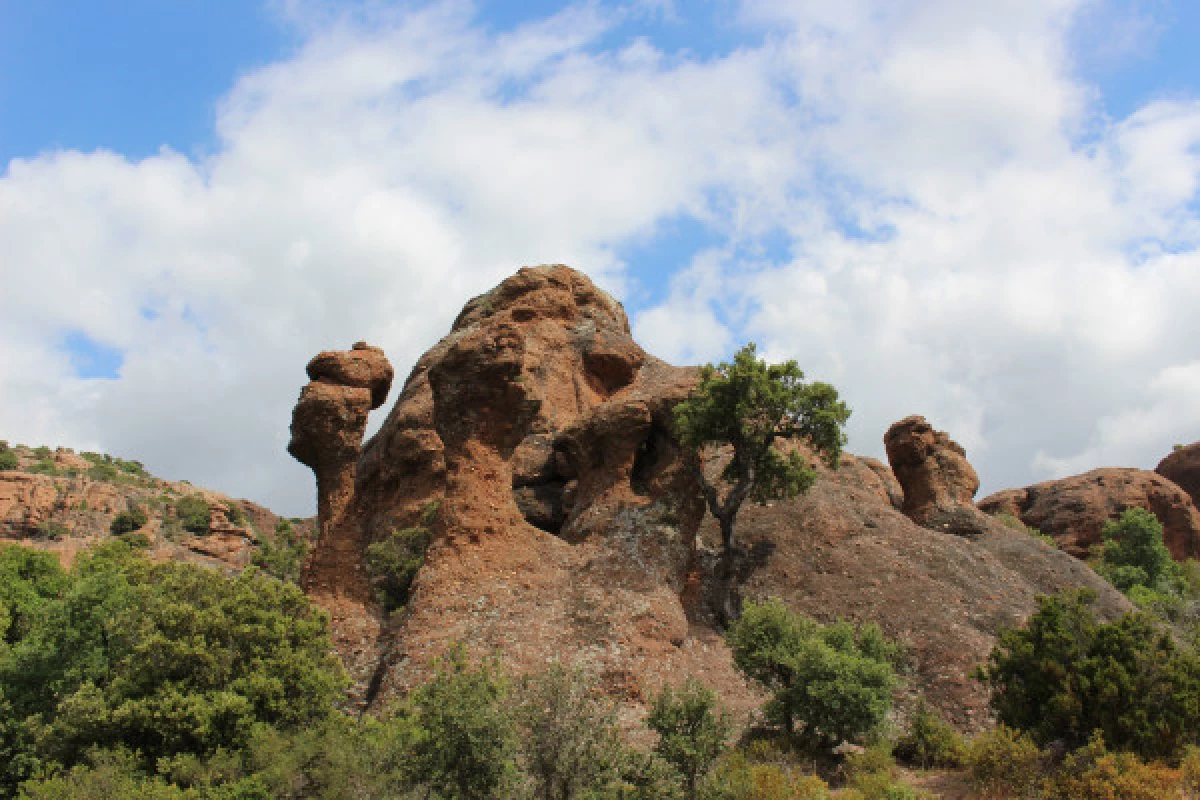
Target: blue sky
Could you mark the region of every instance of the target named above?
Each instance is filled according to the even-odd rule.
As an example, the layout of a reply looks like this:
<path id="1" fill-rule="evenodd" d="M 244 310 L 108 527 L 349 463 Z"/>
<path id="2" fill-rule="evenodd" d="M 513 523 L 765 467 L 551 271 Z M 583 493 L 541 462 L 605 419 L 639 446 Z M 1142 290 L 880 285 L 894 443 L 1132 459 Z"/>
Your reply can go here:
<path id="1" fill-rule="evenodd" d="M 463 302 L 524 263 L 563 261 L 586 270 L 624 301 L 642 343 L 676 363 L 720 359 L 747 339 L 841 387 L 852 405 L 851 449 L 878 456 L 888 422 L 921 412 L 966 444 L 988 490 L 1108 464 L 1150 467 L 1174 442 L 1200 439 L 1200 327 L 1193 310 L 1200 297 L 1200 5 L 1176 0 L 1018 0 L 969 5 L 952 0 L 849 0 L 836 4 L 775 0 L 490 3 L 299 0 L 0 0 L 0 416 L 10 427 L 0 438 L 108 449 L 169 474 L 245 494 L 299 514 L 312 503 L 307 474 L 283 454 L 287 416 L 309 354 L 365 338 L 385 345 L 400 375 L 443 332 Z"/>

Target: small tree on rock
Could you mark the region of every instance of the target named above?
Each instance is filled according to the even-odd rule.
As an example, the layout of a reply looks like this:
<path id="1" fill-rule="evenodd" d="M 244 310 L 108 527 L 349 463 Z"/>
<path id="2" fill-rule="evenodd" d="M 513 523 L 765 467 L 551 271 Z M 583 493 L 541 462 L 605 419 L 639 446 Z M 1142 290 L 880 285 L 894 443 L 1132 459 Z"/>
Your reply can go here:
<path id="1" fill-rule="evenodd" d="M 823 382 L 804 383 L 804 375 L 794 360 L 771 366 L 756 356 L 756 346 L 751 342 L 736 353 L 732 362 L 701 367 L 700 382 L 689 398 L 675 406 L 675 425 L 681 444 L 695 455 L 694 467 L 710 512 L 719 521 L 725 551 L 734 546 L 736 516 L 747 498 L 763 504 L 775 499 L 792 498 L 810 489 L 816 474 L 798 451 L 783 453 L 775 446 L 779 440 L 802 439 L 823 455 L 830 466 L 836 466 L 845 438 L 843 428 L 851 410 L 838 399 L 837 389 Z M 721 446 L 732 447 L 732 456 L 719 477 L 727 490 L 706 478 L 698 456 Z"/>

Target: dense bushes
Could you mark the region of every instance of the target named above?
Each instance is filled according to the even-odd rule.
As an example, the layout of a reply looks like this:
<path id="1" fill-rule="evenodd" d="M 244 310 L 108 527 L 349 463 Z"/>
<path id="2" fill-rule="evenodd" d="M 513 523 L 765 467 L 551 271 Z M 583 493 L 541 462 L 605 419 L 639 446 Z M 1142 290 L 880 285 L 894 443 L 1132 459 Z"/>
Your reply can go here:
<path id="1" fill-rule="evenodd" d="M 1180 645 L 1145 613 L 1132 612 L 1111 623 L 1100 623 L 1088 607 L 1094 595 L 1081 592 L 1061 596 L 1039 598 L 1038 610 L 1024 627 L 1003 632 L 979 676 L 992 686 L 991 705 L 1002 723 L 1028 732 L 1041 744 L 1059 739 L 1074 748 L 1087 744 L 1095 731 L 1100 731 L 1111 746 L 1149 756 L 1171 757 L 1200 736 L 1200 660 L 1192 650 Z"/>
<path id="2" fill-rule="evenodd" d="M 0 550 L 0 572 L 5 574 L 2 603 L 5 634 L 0 651 L 0 694 L 5 704 L 5 746 L 16 758 L 0 765 L 0 780 L 10 789 L 34 767 L 76 766 L 95 748 L 127 747 L 145 765 L 184 753 L 202 756 L 245 745 L 256 725 L 267 724 L 287 731 L 324 717 L 344 683 L 340 667 L 330 654 L 325 619 L 298 589 L 251 570 L 233 579 L 183 563 L 152 563 L 118 541 L 81 557 L 69 576 L 50 560 L 11 547 Z"/>
<path id="3" fill-rule="evenodd" d="M 175 503 L 175 512 L 176 518 L 183 529 L 195 534 L 202 535 L 208 533 L 211 522 L 211 509 L 209 505 L 199 493 L 179 498 Z"/>
<path id="4" fill-rule="evenodd" d="M 146 525 L 148 521 L 148 517 L 145 511 L 139 507 L 134 507 L 132 510 L 117 513 L 110 524 L 110 533 L 115 536 L 119 536 L 137 531 Z"/>
<path id="5" fill-rule="evenodd" d="M 766 710 L 769 718 L 813 749 L 829 749 L 842 741 L 860 738 L 880 725 L 890 710 L 896 679 L 893 666 L 900 656 L 899 648 L 886 639 L 877 625 L 869 624 L 857 628 L 846 622 L 823 626 L 808 618 L 791 613 L 778 599 L 761 603 L 747 602 L 741 618 L 729 629 L 727 636 L 736 665 L 749 677 L 773 694 Z"/>
<path id="6" fill-rule="evenodd" d="M 432 529 L 441 505 L 435 501 L 423 509 L 419 525 L 391 532 L 388 537 L 369 546 L 366 551 L 366 563 L 377 598 L 386 611 L 391 612 L 404 608 L 408 602 L 412 585 L 422 565 L 433 535 Z"/>
<path id="7" fill-rule="evenodd" d="M 252 563 L 270 574 L 283 580 L 299 582 L 301 568 L 308 551 L 308 544 L 300 535 L 291 522 L 285 519 L 280 519 L 277 524 L 274 533 L 270 535 L 260 535 L 257 539 L 257 547 L 252 557 Z"/>

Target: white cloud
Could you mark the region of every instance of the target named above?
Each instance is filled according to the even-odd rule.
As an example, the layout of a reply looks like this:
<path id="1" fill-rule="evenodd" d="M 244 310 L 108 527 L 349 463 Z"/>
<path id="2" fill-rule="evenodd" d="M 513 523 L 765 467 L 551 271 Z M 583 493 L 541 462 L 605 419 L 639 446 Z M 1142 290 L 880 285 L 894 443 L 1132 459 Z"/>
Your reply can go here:
<path id="1" fill-rule="evenodd" d="M 1095 114 L 1095 91 L 1074 77 L 1070 44 L 1078 2 L 975 4 L 946 0 L 836 3 L 746 1 L 741 20 L 760 41 L 705 59 L 662 53 L 651 42 L 619 35 L 625 15 L 685 15 L 682 4 L 580 5 L 507 33 L 490 31 L 463 2 L 338 12 L 336 4 L 290 1 L 277 4 L 309 37 L 293 57 L 243 76 L 218 106 L 218 148 L 197 160 L 167 150 L 136 163 L 114 153 L 51 152 L 12 162 L 0 179 L 0 412 L 8 439 L 106 448 L 170 475 L 252 497 L 294 514 L 312 508 L 312 478 L 284 453 L 289 413 L 311 354 L 363 338 L 385 347 L 400 376 L 446 328 L 463 302 L 524 263 L 564 262 L 583 268 L 611 290 L 638 283 L 619 254 L 684 215 L 703 221 L 723 241 L 694 255 L 661 304 L 635 314 L 636 330 L 650 350 L 677 362 L 720 358 L 744 338 L 756 338 L 771 357 L 797 357 L 811 377 L 834 381 L 853 404 L 852 448 L 877 453 L 888 422 L 919 411 L 963 441 L 990 489 L 1112 456 L 1152 465 L 1167 442 L 1195 439 L 1196 420 L 1178 409 L 1200 406 L 1200 387 L 1170 377 L 1194 362 L 1200 280 L 1196 209 L 1200 106 L 1186 99 L 1156 102 L 1125 120 L 1107 121 Z M 80 380 L 60 345 L 69 329 L 126 352 L 119 380 Z"/>

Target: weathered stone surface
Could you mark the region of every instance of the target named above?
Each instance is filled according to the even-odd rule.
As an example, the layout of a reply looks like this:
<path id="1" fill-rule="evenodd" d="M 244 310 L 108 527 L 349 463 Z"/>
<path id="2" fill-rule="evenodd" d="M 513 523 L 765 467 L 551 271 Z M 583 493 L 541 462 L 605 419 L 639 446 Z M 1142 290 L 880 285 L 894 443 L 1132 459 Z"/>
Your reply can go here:
<path id="1" fill-rule="evenodd" d="M 970 677 L 971 670 L 985 659 L 1000 628 L 1021 623 L 1035 608 L 1035 596 L 1073 587 L 1091 587 L 1099 593 L 1098 611 L 1110 617 L 1130 607 L 1127 601 L 1083 563 L 1029 535 L 1009 529 L 983 515 L 972 536 L 936 535 L 897 510 L 852 456 L 835 472 L 813 459 L 820 477 L 811 491 L 800 498 L 767 506 L 747 505 L 738 517 L 738 535 L 751 560 L 740 592 L 750 601 L 779 596 L 790 607 L 828 623 L 840 618 L 880 623 L 887 634 L 908 644 L 916 673 L 904 691 L 923 694 L 961 729 L 978 729 L 988 721 L 985 687 Z M 702 525 L 702 541 L 715 548 L 720 533 L 710 517 Z"/>
<path id="2" fill-rule="evenodd" d="M 979 477 L 966 458 L 965 450 L 945 433 L 934 429 L 923 417 L 914 415 L 894 423 L 885 434 L 884 441 L 891 468 L 902 490 L 903 498 L 901 510 L 916 523 L 930 529 L 962 535 L 976 535 L 986 527 L 972 500 L 979 487 Z"/>
<path id="3" fill-rule="evenodd" d="M 323 352 L 314 357 L 307 366 L 306 370 L 310 380 L 341 386 L 366 389 L 370 391 L 372 409 L 377 408 L 385 401 L 394 377 L 394 372 L 382 349 L 368 345 L 364 342 L 356 342 L 350 351 Z"/>
<path id="4" fill-rule="evenodd" d="M 706 603 L 717 538 L 694 479 L 671 433 L 672 407 L 696 385 L 696 370 L 669 366 L 636 346 L 622 308 L 577 271 L 554 266 L 525 269 L 467 304 L 450 333 L 417 362 L 380 431 L 361 449 L 351 499 L 362 537 L 345 555 L 396 529 L 421 524 L 435 508 L 434 538 L 404 614 L 373 626 L 368 603 L 354 607 L 342 596 L 327 596 L 339 647 L 380 687 L 372 702 L 424 680 L 432 660 L 457 641 L 478 655 L 498 652 L 516 673 L 561 657 L 591 668 L 628 709 L 636 709 L 648 690 L 693 673 L 715 688 L 732 708 L 746 712 L 762 699 L 737 673 Z M 842 617 L 876 621 L 914 646 L 919 688 L 968 728 L 985 719 L 982 690 L 967 674 L 989 651 L 997 626 L 1016 622 L 1033 610 L 1035 594 L 1083 584 L 1098 589 L 1105 614 L 1128 607 L 1124 600 L 1076 559 L 990 520 L 970 504 L 978 483 L 963 453 L 944 435 L 912 425 L 891 444 L 901 468 L 847 454 L 838 472 L 819 466 L 821 479 L 811 494 L 796 501 L 744 508 L 738 524 L 747 553 L 740 568 L 746 597 L 781 596 L 795 608 L 827 620 Z M 934 535 L 896 510 L 902 506 L 939 531 L 946 513 L 970 518 L 972 538 Z"/>
<path id="5" fill-rule="evenodd" d="M 1200 555 L 1200 515 L 1188 495 L 1176 484 L 1153 472 L 1129 468 L 1102 468 L 1079 475 L 996 493 L 980 501 L 979 508 L 990 514 L 1010 513 L 1027 525 L 1053 537 L 1060 548 L 1080 558 L 1085 558 L 1092 547 L 1102 541 L 1103 524 L 1118 518 L 1130 506 L 1151 510 L 1163 525 L 1165 542 L 1174 557 L 1180 560 Z"/>
<path id="6" fill-rule="evenodd" d="M 1155 472 L 1171 481 L 1182 488 L 1190 497 L 1195 505 L 1200 509 L 1200 441 L 1181 447 L 1164 457 L 1156 467 Z"/>

